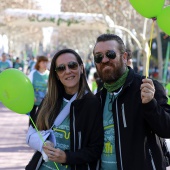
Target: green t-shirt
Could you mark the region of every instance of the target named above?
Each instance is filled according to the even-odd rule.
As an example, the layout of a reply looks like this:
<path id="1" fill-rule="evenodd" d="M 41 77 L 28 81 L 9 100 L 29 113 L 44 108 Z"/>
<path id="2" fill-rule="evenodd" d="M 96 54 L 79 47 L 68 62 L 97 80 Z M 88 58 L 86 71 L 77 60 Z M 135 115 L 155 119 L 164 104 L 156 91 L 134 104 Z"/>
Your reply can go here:
<path id="1" fill-rule="evenodd" d="M 70 150 L 70 121 L 69 114 L 62 123 L 57 127 L 55 126 L 52 128 L 55 136 L 56 138 L 56 148 L 60 148 L 62 150 Z M 56 170 L 56 166 L 55 166 L 54 162 L 50 161 L 46 162 L 44 162 L 40 168 L 39 170 Z M 67 165 L 63 165 L 59 163 L 56 163 L 58 167 L 59 170 L 71 170 L 71 167 Z M 68 100 L 64 99 L 63 100 L 62 108 L 66 107 L 65 106 L 68 102 Z"/>
<path id="2" fill-rule="evenodd" d="M 21 64 L 16 62 L 13 66 L 13 68 L 19 69 L 21 66 Z"/>
<path id="3" fill-rule="evenodd" d="M 115 139 L 114 124 L 113 120 L 112 105 L 113 102 L 115 97 L 117 96 L 113 96 L 115 95 L 108 92 L 107 93 L 104 109 L 103 117 L 104 133 L 104 146 L 101 158 L 101 170 L 117 170 L 117 164 L 115 148 Z"/>
<path id="4" fill-rule="evenodd" d="M 0 63 L 0 72 L 4 71 L 5 69 L 10 68 L 10 65 L 8 61 L 2 62 L 1 60 Z"/>
<path id="5" fill-rule="evenodd" d="M 41 102 L 45 96 L 47 91 L 47 84 L 49 75 L 49 71 L 47 69 L 42 75 L 39 71 L 35 70 L 31 72 L 29 76 L 30 79 L 33 85 L 35 98 L 36 98 L 35 105 L 39 106 Z"/>

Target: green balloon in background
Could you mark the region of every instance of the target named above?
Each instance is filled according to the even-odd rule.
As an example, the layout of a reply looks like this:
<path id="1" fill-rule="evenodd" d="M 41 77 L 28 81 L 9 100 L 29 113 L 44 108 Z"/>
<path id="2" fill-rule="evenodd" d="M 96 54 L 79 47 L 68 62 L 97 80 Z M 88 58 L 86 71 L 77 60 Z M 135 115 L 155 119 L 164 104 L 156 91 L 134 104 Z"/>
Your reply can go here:
<path id="1" fill-rule="evenodd" d="M 5 106 L 16 113 L 25 114 L 31 111 L 33 107 L 34 103 L 34 90 L 31 82 L 27 76 L 21 71 L 16 69 L 14 69 L 10 68 L 12 69 L 7 69 L 0 73 L 0 100 L 3 104 Z"/>
<path id="2" fill-rule="evenodd" d="M 157 23 L 161 30 L 167 34 L 168 35 L 170 35 L 170 6 L 166 6 L 164 9 L 163 8 L 161 12 L 158 16 L 157 19 Z"/>
<path id="3" fill-rule="evenodd" d="M 154 18 L 158 16 L 158 15 L 161 11 L 164 5 L 165 0 L 129 0 L 131 4 L 136 11 L 143 16 L 147 18 Z"/>

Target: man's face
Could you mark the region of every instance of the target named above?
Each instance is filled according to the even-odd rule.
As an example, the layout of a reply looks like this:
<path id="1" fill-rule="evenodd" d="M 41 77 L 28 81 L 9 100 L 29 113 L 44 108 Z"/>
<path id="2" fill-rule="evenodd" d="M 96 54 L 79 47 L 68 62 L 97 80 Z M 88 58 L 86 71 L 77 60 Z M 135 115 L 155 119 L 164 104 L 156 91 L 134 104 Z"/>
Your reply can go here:
<path id="1" fill-rule="evenodd" d="M 5 62 L 7 58 L 5 54 L 3 54 L 2 57 L 2 61 Z"/>
<path id="2" fill-rule="evenodd" d="M 122 75 L 125 71 L 126 70 L 126 66 L 127 58 L 126 60 L 127 54 L 128 53 L 121 54 L 121 52 L 119 50 L 119 45 L 117 41 L 113 40 L 109 40 L 109 41 L 98 42 L 95 47 L 94 50 L 94 55 L 99 54 L 103 54 L 103 58 L 101 62 L 99 63 L 94 63 L 96 64 L 96 68 L 98 73 L 100 77 L 103 81 L 104 82 L 108 83 L 112 83 L 118 80 Z M 109 50 L 113 50 L 116 54 L 116 56 L 114 59 L 110 59 L 106 56 L 106 52 L 111 51 Z"/>

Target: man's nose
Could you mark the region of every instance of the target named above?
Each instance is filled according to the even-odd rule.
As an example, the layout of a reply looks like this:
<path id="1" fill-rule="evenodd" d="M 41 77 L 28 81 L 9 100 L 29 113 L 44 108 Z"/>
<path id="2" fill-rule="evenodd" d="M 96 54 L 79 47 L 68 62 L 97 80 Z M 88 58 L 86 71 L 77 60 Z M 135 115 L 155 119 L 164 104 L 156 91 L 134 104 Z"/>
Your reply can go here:
<path id="1" fill-rule="evenodd" d="M 102 63 L 106 63 L 110 60 L 109 59 L 104 53 L 104 55 L 102 59 Z"/>

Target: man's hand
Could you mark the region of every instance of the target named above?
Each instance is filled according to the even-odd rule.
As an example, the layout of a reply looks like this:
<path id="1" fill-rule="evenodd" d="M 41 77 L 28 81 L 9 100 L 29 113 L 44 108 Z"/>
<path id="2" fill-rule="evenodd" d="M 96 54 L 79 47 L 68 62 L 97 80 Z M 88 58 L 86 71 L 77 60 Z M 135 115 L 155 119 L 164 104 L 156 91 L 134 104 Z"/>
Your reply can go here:
<path id="1" fill-rule="evenodd" d="M 152 80 L 150 79 L 146 79 L 148 78 L 142 80 L 143 84 L 142 82 L 140 89 L 141 91 L 141 97 L 143 105 L 144 104 L 150 102 L 154 97 L 155 92 L 155 88 Z"/>

